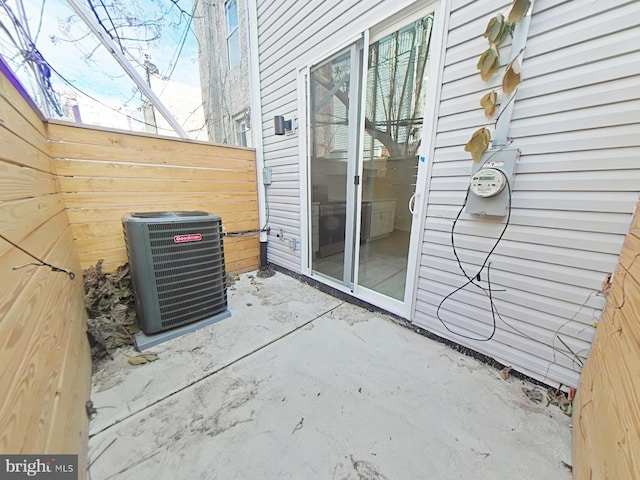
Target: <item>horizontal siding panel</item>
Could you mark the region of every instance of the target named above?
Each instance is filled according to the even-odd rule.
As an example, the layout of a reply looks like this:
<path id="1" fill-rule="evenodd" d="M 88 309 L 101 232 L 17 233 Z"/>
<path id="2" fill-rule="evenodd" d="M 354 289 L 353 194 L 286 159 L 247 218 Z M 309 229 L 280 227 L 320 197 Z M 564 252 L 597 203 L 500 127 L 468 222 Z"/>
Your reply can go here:
<path id="1" fill-rule="evenodd" d="M 273 168 L 283 167 L 284 168 L 299 170 L 299 158 L 297 154 L 291 154 L 290 151 L 288 155 L 274 156 L 270 156 L 269 158 L 265 158 L 265 166 Z"/>
<path id="2" fill-rule="evenodd" d="M 603 302 L 595 296 L 592 291 L 584 290 L 570 297 L 554 298 L 544 296 L 532 295 L 528 288 L 522 289 L 508 283 L 508 292 L 495 291 L 494 295 L 499 302 L 506 302 L 550 315 L 558 316 L 567 320 L 576 315 L 576 320 L 582 323 L 591 323 L 589 309 L 601 308 Z M 426 284 L 439 284 L 449 288 L 445 295 L 464 284 L 466 280 L 461 275 L 442 270 L 434 267 L 422 266 L 420 270 L 419 291 L 427 290 Z M 584 309 L 580 310 L 582 303 L 587 302 Z"/>
<path id="3" fill-rule="evenodd" d="M 539 121 L 550 130 L 558 125 L 553 124 L 553 118 L 547 118 L 547 115 L 564 112 L 571 118 L 575 118 L 574 110 L 592 107 L 601 106 L 609 112 L 614 109 L 632 108 L 625 105 L 631 99 L 640 98 L 637 86 L 640 81 L 640 75 L 617 80 L 609 84 L 606 94 L 602 93 L 602 85 L 598 84 L 580 88 L 576 88 L 542 96 L 538 96 L 522 99 L 519 94 L 513 113 L 513 121 L 530 117 L 542 117 Z M 484 116 L 480 107 L 479 98 L 491 89 L 486 89 L 478 93 L 478 98 L 474 96 L 465 96 L 451 99 L 442 103 L 440 112 L 441 116 L 438 126 L 438 132 L 454 130 L 462 124 L 473 125 L 484 122 Z M 503 97 L 499 96 L 498 101 Z"/>
<path id="4" fill-rule="evenodd" d="M 535 21 L 531 23 L 528 38 L 533 38 L 549 31 L 564 31 L 564 28 L 569 27 L 573 24 L 601 14 L 609 10 L 618 8 L 622 5 L 633 3 L 635 0 L 611 0 L 604 2 L 576 2 L 572 0 L 536 0 L 534 8 L 534 17 Z"/>
<path id="5" fill-rule="evenodd" d="M 515 294 L 512 302 L 511 295 L 503 295 L 503 298 L 493 298 L 501 317 L 502 316 L 515 322 L 521 321 L 528 325 L 535 326 L 542 330 L 546 330 L 546 334 L 557 332 L 574 338 L 584 342 L 590 341 L 594 330 L 592 326 L 594 314 L 603 307 L 604 301 L 602 297 L 595 297 L 589 300 L 589 306 L 571 304 L 557 300 L 553 300 L 547 311 L 536 310 L 528 304 L 524 305 L 517 302 L 527 303 L 523 291 L 509 290 Z M 436 275 L 438 282 L 427 278 L 421 279 L 418 300 L 437 306 L 444 298 L 461 285 L 460 278 L 456 279 L 451 278 L 443 280 L 441 275 Z M 475 287 L 469 287 L 456 293 L 452 300 L 482 308 L 486 308 L 488 300 L 487 296 Z M 563 306 L 570 314 L 571 321 L 567 321 L 567 318 L 556 314 L 558 304 Z M 486 312 L 478 312 L 480 317 L 486 318 Z M 507 327 L 502 323 L 501 328 Z M 549 343 L 553 338 L 552 334 Z"/>
<path id="6" fill-rule="evenodd" d="M 510 224 L 504 235 L 504 240 L 509 240 L 526 243 L 532 243 L 539 246 L 545 245 L 554 247 L 569 248 L 576 251 L 600 252 L 606 254 L 617 256 L 624 237 L 622 233 L 617 234 L 610 232 L 615 226 L 617 230 L 625 230 L 628 222 L 628 216 L 623 216 L 617 225 L 612 225 L 612 220 L 606 221 L 611 214 L 599 214 L 605 216 L 605 222 L 600 226 L 601 232 L 588 231 L 593 229 L 592 222 L 575 219 L 574 215 L 547 219 L 542 215 L 531 214 L 527 216 L 517 211 L 512 213 Z M 502 230 L 504 224 L 483 221 L 461 217 L 456 224 L 455 233 L 465 235 L 472 235 L 476 238 L 485 237 L 496 239 Z M 449 218 L 441 217 L 429 217 L 426 224 L 425 241 L 431 241 L 431 232 L 451 232 L 453 217 L 456 213 L 450 209 L 445 211 Z M 431 212 L 444 211 L 433 208 Z M 591 211 L 585 216 L 592 217 Z"/>
<path id="7" fill-rule="evenodd" d="M 636 192 L 640 183 L 640 170 L 619 171 L 615 170 L 583 172 L 524 173 L 518 173 L 512 186 L 514 194 L 521 191 L 544 191 L 548 192 L 559 191 L 581 191 L 586 192 L 627 191 Z M 462 176 L 433 177 L 430 186 L 431 190 L 465 190 L 469 183 L 469 173 Z"/>
<path id="8" fill-rule="evenodd" d="M 505 0 L 500 2 L 489 2 L 481 6 L 481 13 L 479 17 L 474 20 L 468 21 L 466 23 L 460 24 L 461 19 L 457 13 L 453 11 L 450 18 L 450 29 L 447 40 L 447 46 L 450 49 L 468 41 L 471 38 L 483 38 L 485 49 L 487 44 L 482 34 L 485 30 L 488 22 L 495 14 L 502 11 L 511 3 Z M 480 2 L 476 2 L 478 5 Z"/>
<path id="9" fill-rule="evenodd" d="M 556 346 L 553 342 L 556 334 L 553 330 L 549 331 L 508 316 L 500 308 L 503 304 L 499 302 L 495 304 L 500 312 L 501 320 L 496 316 L 496 331 L 493 341 L 515 347 L 522 351 L 526 351 L 542 360 L 555 354 L 557 363 L 569 369 L 574 368 L 575 357 L 556 338 Z M 488 299 L 485 298 L 485 305 L 479 307 L 458 301 L 457 298 L 452 297 L 441 306 L 440 317 L 452 330 L 456 331 L 458 326 L 474 333 L 477 338 L 486 338 L 490 335 L 492 330 L 493 318 L 487 308 Z M 578 356 L 579 360 L 583 362 L 589 350 L 589 343 L 567 336 L 560 336 Z M 435 312 L 443 297 L 439 294 L 435 295 L 427 293 L 424 297 L 424 310 Z"/>
<path id="10" fill-rule="evenodd" d="M 544 116 L 514 120 L 510 130 L 511 136 L 520 138 L 580 130 L 592 130 L 604 127 L 626 126 L 640 134 L 640 115 L 638 108 L 640 101 L 635 100 L 611 105 L 607 105 L 554 114 L 549 114 Z M 582 136 L 590 136 L 590 132 L 583 132 Z M 620 146 L 634 146 L 626 144 Z"/>
<path id="11" fill-rule="evenodd" d="M 516 366 L 524 373 L 540 381 L 548 383 L 555 381 L 565 385 L 576 386 L 579 374 L 560 365 L 551 363 L 550 360 L 539 358 L 526 353 L 529 348 L 522 350 L 512 347 L 508 343 L 488 342 L 474 342 L 452 334 L 446 331 L 439 322 L 433 320 L 434 307 L 424 303 L 418 302 L 414 323 L 438 335 L 487 355 L 505 365 Z M 477 333 L 467 330 L 461 330 L 468 335 L 477 335 Z"/>
<path id="12" fill-rule="evenodd" d="M 626 234 L 629 224 L 630 214 L 605 212 L 589 212 L 558 210 L 538 210 L 530 209 L 512 209 L 511 214 L 511 224 L 537 226 L 559 230 L 562 234 L 564 229 L 570 231 L 577 230 L 591 232 Z M 427 209 L 427 224 L 434 217 L 454 218 L 461 206 L 449 205 L 437 205 L 430 203 Z M 491 225 L 496 222 L 503 222 L 504 218 L 485 218 L 480 223 Z"/>
<path id="13" fill-rule="evenodd" d="M 515 208 L 524 208 L 541 210 L 556 210 L 602 212 L 621 212 L 631 210 L 638 197 L 637 192 L 600 192 L 595 200 L 593 194 L 588 192 L 557 192 L 551 197 L 548 192 L 535 191 L 514 192 L 511 205 Z M 463 192 L 434 191 L 429 194 L 429 203 L 454 205 L 463 201 Z"/>
<path id="14" fill-rule="evenodd" d="M 540 288 L 539 294 L 556 298 L 562 298 L 553 295 L 558 295 L 558 286 L 589 288 L 604 279 L 604 275 L 600 272 L 545 262 L 541 260 L 530 260 L 515 256 L 506 257 L 505 252 L 513 253 L 506 247 L 491 255 L 491 277 L 493 283 L 505 285 L 500 279 L 507 279 L 511 275 L 519 275 L 519 279 L 515 282 L 507 283 L 517 288 L 524 289 L 535 284 L 541 285 L 545 282 L 555 285 L 552 290 Z M 429 266 L 450 271 L 458 271 L 458 266 L 451 245 L 425 242 L 422 248 L 423 259 L 427 257 Z M 457 254 L 465 269 L 470 276 L 475 276 L 482 265 L 488 251 L 478 250 L 479 245 L 472 250 L 465 249 L 463 245 L 469 245 L 469 240 L 465 241 L 457 239 L 464 244 L 457 247 Z M 486 270 L 483 270 L 482 278 L 486 281 Z M 548 280 L 553 278 L 553 282 Z"/>
<path id="15" fill-rule="evenodd" d="M 602 85 L 598 84 L 537 97 L 523 99 L 519 98 L 514 107 L 513 120 L 530 117 L 543 116 L 558 112 L 570 112 L 574 110 L 597 106 L 612 105 L 613 108 L 617 108 L 615 104 L 640 99 L 640 91 L 637 87 L 640 82 L 640 76 L 636 76 L 608 81 L 606 95 L 602 91 Z"/>
<path id="16" fill-rule="evenodd" d="M 640 15 L 640 3 L 632 2 L 621 8 L 611 8 L 605 11 L 596 12 L 578 19 L 571 16 L 572 22 L 564 25 L 560 28 L 551 28 L 548 24 L 545 32 L 538 31 L 528 37 L 525 57 L 529 58 L 547 54 L 562 49 L 568 50 L 581 49 L 586 62 L 591 57 L 584 55 L 585 51 L 612 45 L 620 41 L 626 41 L 630 38 L 637 38 L 637 33 L 632 28 L 637 26 L 637 19 Z M 592 2 L 590 8 L 587 4 L 581 5 L 581 9 L 586 11 L 613 7 L 612 2 Z M 607 26 L 606 35 L 600 36 L 596 33 L 606 24 Z M 535 24 L 543 24 L 544 19 L 536 18 Z M 613 56 L 617 54 L 615 48 L 606 54 Z"/>
<path id="17" fill-rule="evenodd" d="M 464 7 L 452 8 L 449 23 L 449 30 L 454 32 L 456 28 L 462 28 L 478 19 L 487 18 L 487 22 L 493 14 L 506 8 L 511 2 L 504 0 L 497 2 L 494 0 L 475 0 L 477 1 L 467 3 Z M 478 33 L 482 35 L 484 28 Z"/>
<path id="18" fill-rule="evenodd" d="M 553 72 L 547 72 L 532 79 L 528 71 L 529 65 L 526 61 L 523 65 L 523 74 L 525 78 L 518 90 L 516 105 L 522 99 L 537 97 L 558 92 L 566 91 L 591 85 L 596 85 L 615 80 L 640 75 L 640 52 L 636 51 L 620 57 L 610 58 L 591 64 L 579 65 L 569 70 L 564 70 Z M 601 85 L 603 95 L 606 99 L 607 87 Z"/>
<path id="19" fill-rule="evenodd" d="M 568 70 L 572 68 L 586 65 L 608 59 L 614 58 L 638 51 L 638 46 L 634 41 L 637 37 L 637 32 L 633 30 L 624 30 L 624 31 L 565 48 L 558 50 L 552 55 L 539 55 L 535 57 L 529 58 L 529 46 L 526 47 L 523 65 L 523 82 L 531 78 L 556 72 Z"/>
<path id="20" fill-rule="evenodd" d="M 603 278 L 601 274 L 613 271 L 617 262 L 618 254 L 607 254 L 597 251 L 580 250 L 569 247 L 564 248 L 536 243 L 520 241 L 513 241 L 503 238 L 491 259 L 498 259 L 502 257 L 512 257 L 501 261 L 513 264 L 518 270 L 521 266 L 517 259 L 543 264 L 548 263 L 559 266 L 564 266 L 598 272 L 598 278 Z M 455 236 L 455 242 L 459 257 L 463 261 L 471 256 L 483 259 L 496 242 L 497 237 L 484 237 L 477 234 L 463 234 L 456 229 Z M 422 254 L 429 254 L 426 245 L 435 244 L 440 248 L 432 254 L 442 256 L 444 247 L 445 258 L 452 258 L 452 252 L 450 231 L 441 231 L 429 230 L 425 236 L 427 243 L 423 244 Z M 536 264 L 532 268 L 525 270 L 531 275 L 538 269 Z"/>
<path id="21" fill-rule="evenodd" d="M 515 139 L 513 146 L 520 149 L 524 155 L 535 154 L 540 154 L 548 152 L 583 151 L 627 147 L 637 147 L 636 136 L 640 130 L 639 125 L 624 125 L 593 129 L 588 131 L 575 131 L 537 135 L 531 135 Z M 439 133 L 436 138 L 436 148 L 459 146 L 461 151 L 474 131 L 473 127 L 455 131 Z M 436 149 L 436 162 L 440 152 Z"/>
<path id="22" fill-rule="evenodd" d="M 323 26 L 318 20 L 327 14 L 327 9 L 332 7 L 336 11 L 343 11 L 349 8 L 349 3 L 354 4 L 353 0 L 334 0 L 330 6 L 322 2 L 310 2 L 282 1 L 286 6 L 286 13 L 272 17 L 272 21 L 267 21 L 261 24 L 260 47 L 260 59 L 262 64 L 267 64 L 270 57 L 284 53 L 280 50 L 283 39 L 282 32 L 286 31 L 289 38 L 299 38 L 302 33 L 311 38 L 317 30 L 312 32 L 311 28 L 319 29 L 319 24 Z M 295 44 L 299 49 L 301 44 Z"/>
<path id="23" fill-rule="evenodd" d="M 611 149 L 604 151 L 570 152 L 560 153 L 552 153 L 536 155 L 528 155 L 521 157 L 518 163 L 516 175 L 536 173 L 551 173 L 556 172 L 560 173 L 575 172 L 596 172 L 614 170 L 618 172 L 618 178 L 627 173 L 620 170 L 633 170 L 639 168 L 635 165 L 636 159 L 640 158 L 640 147 L 631 147 L 627 148 Z M 440 177 L 466 175 L 470 175 L 473 164 L 466 151 L 461 156 L 466 158 L 459 160 L 453 160 L 445 162 L 441 161 L 434 164 L 431 172 L 433 177 Z"/>
<path id="24" fill-rule="evenodd" d="M 275 242 L 270 241 L 268 247 L 268 261 L 277 265 L 279 265 L 292 271 L 299 273 L 300 271 L 300 261 L 299 256 L 294 253 L 287 245 L 279 245 Z"/>
<path id="25" fill-rule="evenodd" d="M 55 159 L 54 166 L 58 176 L 75 176 L 116 178 L 192 180 L 206 181 L 210 180 L 223 181 L 250 181 L 255 182 L 256 178 L 255 172 L 250 170 L 244 171 L 225 169 L 201 167 L 184 167 L 162 164 L 144 164 L 117 162 L 109 162 L 81 160 Z"/>

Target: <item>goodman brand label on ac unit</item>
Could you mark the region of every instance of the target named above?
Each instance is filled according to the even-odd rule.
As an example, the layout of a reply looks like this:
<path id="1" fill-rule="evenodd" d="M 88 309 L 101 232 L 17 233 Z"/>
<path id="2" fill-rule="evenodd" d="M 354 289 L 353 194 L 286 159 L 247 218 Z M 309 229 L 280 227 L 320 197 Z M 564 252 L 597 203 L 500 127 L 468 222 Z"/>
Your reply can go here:
<path id="1" fill-rule="evenodd" d="M 201 241 L 202 239 L 202 234 L 198 233 L 196 234 L 176 235 L 173 237 L 174 243 L 185 243 L 190 242 Z"/>

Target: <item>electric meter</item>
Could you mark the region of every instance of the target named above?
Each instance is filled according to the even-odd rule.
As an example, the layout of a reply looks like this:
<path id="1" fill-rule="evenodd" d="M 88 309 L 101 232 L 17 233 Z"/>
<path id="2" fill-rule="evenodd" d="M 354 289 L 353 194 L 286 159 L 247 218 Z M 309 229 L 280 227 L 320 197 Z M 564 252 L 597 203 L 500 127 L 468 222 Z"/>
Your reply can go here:
<path id="1" fill-rule="evenodd" d="M 506 184 L 506 179 L 505 175 L 501 170 L 493 168 L 484 168 L 475 173 L 471 178 L 470 187 L 471 192 L 479 197 L 486 198 L 496 196 L 502 192 Z"/>

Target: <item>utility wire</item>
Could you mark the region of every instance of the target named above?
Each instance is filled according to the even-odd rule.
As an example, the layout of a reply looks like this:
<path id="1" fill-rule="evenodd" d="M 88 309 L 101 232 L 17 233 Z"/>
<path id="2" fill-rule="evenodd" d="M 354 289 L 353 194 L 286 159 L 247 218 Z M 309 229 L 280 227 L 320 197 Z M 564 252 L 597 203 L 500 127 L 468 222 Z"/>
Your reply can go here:
<path id="1" fill-rule="evenodd" d="M 46 2 L 46 0 L 42 0 L 42 4 L 41 5 L 39 21 L 35 37 L 33 43 L 37 45 L 38 38 L 41 32 L 41 30 L 43 22 L 44 10 Z"/>
<path id="2" fill-rule="evenodd" d="M 0 233 L 0 238 L 1 238 L 11 245 L 24 253 L 38 262 L 39 263 L 30 263 L 23 265 L 19 267 L 13 267 L 13 270 L 18 270 L 28 266 L 48 267 L 54 272 L 59 272 L 67 274 L 69 276 L 70 280 L 74 280 L 75 276 L 73 272 L 63 268 L 57 267 L 37 257 L 26 250 L 6 237 Z"/>
<path id="3" fill-rule="evenodd" d="M 99 100 L 93 96 L 88 94 L 77 86 L 67 79 L 54 68 L 49 65 L 49 68 L 65 83 L 83 95 L 101 105 L 123 116 L 141 124 L 158 128 L 159 129 L 169 131 L 173 131 L 172 129 L 168 129 L 163 127 L 158 127 L 155 125 L 145 122 L 125 113 L 118 110 Z"/>
<path id="4" fill-rule="evenodd" d="M 195 0 L 193 6 L 191 15 L 188 20 L 179 45 L 176 51 L 172 57 L 172 60 L 175 56 L 175 60 L 170 61 L 170 69 L 169 73 L 163 76 L 164 79 L 170 80 L 173 73 L 176 67 L 185 44 L 195 13 L 199 0 Z M 160 94 L 162 94 L 166 88 L 166 87 L 169 84 L 165 85 Z"/>
<path id="5" fill-rule="evenodd" d="M 561 354 L 570 360 L 574 361 L 582 365 L 583 363 L 577 355 L 569 348 L 567 348 L 573 355 L 573 357 L 565 352 L 555 347 L 555 337 L 554 344 L 549 344 L 539 340 L 525 333 L 508 322 L 502 317 L 494 301 L 493 292 L 495 291 L 492 286 L 490 275 L 491 265 L 489 259 L 502 239 L 510 223 L 512 204 L 511 187 L 508 178 L 505 177 L 508 194 L 508 210 L 506 222 L 499 236 L 491 249 L 486 256 L 481 266 L 475 275 L 471 276 L 466 272 L 458 255 L 455 243 L 455 227 L 467 203 L 470 190 L 468 187 L 463 204 L 455 218 L 451 231 L 451 239 L 454 256 L 455 257 L 459 268 L 468 281 L 444 297 L 439 304 L 436 313 L 438 319 L 447 331 L 455 335 L 471 340 L 481 342 L 488 342 L 493 338 L 497 330 L 497 318 L 507 326 L 522 336 L 526 338 L 551 349 L 554 353 L 554 360 L 550 364 L 556 363 L 555 358 L 555 353 Z M 452 330 L 442 318 L 440 314 L 441 308 L 449 299 L 469 285 L 472 285 L 480 289 L 488 298 L 490 303 L 492 322 L 492 331 L 486 338 L 474 337 Z M 487 268 L 487 288 L 475 283 L 486 266 Z M 565 342 L 558 338 L 562 343 L 566 346 Z M 558 336 L 556 331 L 554 337 Z"/>

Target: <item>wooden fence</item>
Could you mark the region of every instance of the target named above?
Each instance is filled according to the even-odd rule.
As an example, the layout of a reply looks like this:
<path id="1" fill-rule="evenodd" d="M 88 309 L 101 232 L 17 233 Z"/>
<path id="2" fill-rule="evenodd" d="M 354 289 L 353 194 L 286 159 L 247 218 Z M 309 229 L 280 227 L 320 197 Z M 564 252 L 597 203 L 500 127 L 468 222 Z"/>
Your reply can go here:
<path id="1" fill-rule="evenodd" d="M 257 189 L 254 150 L 203 143 L 86 128 L 60 122 L 44 122 L 10 77 L 0 71 L 0 234 L 16 245 L 0 239 L 0 388 L 4 396 L 0 409 L 0 453 L 78 453 L 81 479 L 85 475 L 88 420 L 85 406 L 90 394 L 91 361 L 86 336 L 86 315 L 83 299 L 82 269 L 104 259 L 107 272 L 127 261 L 120 217 L 124 212 L 170 210 L 203 210 L 221 215 L 227 233 L 258 229 Z M 242 237 L 227 237 L 224 244 L 227 271 L 240 272 L 255 269 L 259 264 L 259 243 L 257 235 Z M 33 261 L 21 248 L 52 265 L 75 273 L 75 279 L 47 267 L 30 265 Z"/>
<path id="2" fill-rule="evenodd" d="M 66 205 L 82 267 L 86 268 L 103 258 L 106 271 L 112 270 L 127 261 L 121 219 L 123 213 L 137 211 L 185 210 L 202 210 L 220 215 L 227 233 L 258 229 L 257 187 L 254 150 L 227 146 L 80 127 L 73 124 L 56 122 L 47 124 L 51 151 Z M 256 269 L 259 264 L 259 238 L 255 235 L 244 237 L 226 237 L 224 245 L 227 271 L 237 273 Z"/>
<path id="3" fill-rule="evenodd" d="M 637 209 L 629 232 L 625 240 L 619 262 L 607 300 L 606 306 L 597 328 L 592 347 L 580 380 L 573 426 L 573 464 L 574 478 L 578 480 L 633 479 L 640 478 L 640 259 L 640 204 Z"/>
<path id="4" fill-rule="evenodd" d="M 0 405 L 0 453 L 79 453 L 81 472 L 86 456 L 86 440 L 88 425 L 85 403 L 89 397 L 91 364 L 86 336 L 86 315 L 84 310 L 82 272 L 73 244 L 73 236 L 50 156 L 44 123 L 7 78 L 0 72 L 0 234 L 48 263 L 72 271 L 76 277 L 73 281 L 65 273 L 55 272 L 48 268 L 27 265 L 35 260 L 0 238 L 0 277 L 2 284 L 0 291 L 0 389 L 3 401 Z"/>

